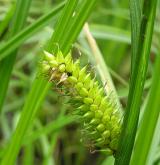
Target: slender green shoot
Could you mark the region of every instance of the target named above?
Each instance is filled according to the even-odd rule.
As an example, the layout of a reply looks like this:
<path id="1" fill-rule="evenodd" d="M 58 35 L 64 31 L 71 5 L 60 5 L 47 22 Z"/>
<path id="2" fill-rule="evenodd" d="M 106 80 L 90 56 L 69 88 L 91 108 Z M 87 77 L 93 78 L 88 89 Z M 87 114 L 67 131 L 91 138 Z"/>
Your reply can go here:
<path id="1" fill-rule="evenodd" d="M 9 24 L 9 22 L 11 19 L 14 13 L 15 9 L 15 4 L 12 4 L 9 9 L 9 10 L 6 14 L 3 20 L 0 24 L 0 37 L 1 37 L 3 33 Z"/>
<path id="2" fill-rule="evenodd" d="M 137 165 L 146 164 L 147 159 L 151 144 L 154 133 L 155 128 L 158 120 L 159 114 L 159 109 L 160 91 L 160 78 L 159 74 L 160 68 L 160 55 L 157 55 L 156 60 L 156 62 L 153 76 L 153 80 L 151 88 L 150 94 L 146 108 L 143 116 L 141 124 L 139 130 L 137 138 L 135 145 L 135 147 L 131 161 L 131 165 L 135 165 L 135 161 Z"/>
<path id="3" fill-rule="evenodd" d="M 13 55 L 11 54 L 10 54 L 13 50 L 21 45 L 25 41 L 29 38 L 39 30 L 46 26 L 52 19 L 53 21 L 54 16 L 58 14 L 62 9 L 64 6 L 64 2 L 62 2 L 62 3 L 55 7 L 48 13 L 41 17 L 32 24 L 28 26 L 22 30 L 17 34 L 15 35 L 3 44 L 0 48 L 0 59 L 2 59 L 8 56 Z"/>
<path id="4" fill-rule="evenodd" d="M 15 47 L 12 53 L 11 51 L 12 56 L 2 60 L 3 61 L 0 61 L 1 68 L 0 71 L 0 84 L 1 88 L 0 97 L 0 112 L 1 112 L 5 98 L 9 82 L 11 74 L 14 64 L 17 55 L 17 51 Z M 10 38 L 20 31 L 23 27 L 24 25 L 28 14 L 31 1 L 32 0 L 25 0 L 27 1 L 19 0 L 16 4 L 16 8 L 15 13 L 13 18 L 12 23 L 11 29 L 9 35 Z M 7 47 L 6 49 L 8 49 Z M 7 69 L 6 67 L 7 65 Z"/>
<path id="5" fill-rule="evenodd" d="M 132 66 L 130 87 L 128 100 L 126 112 L 125 114 L 123 127 L 120 140 L 119 143 L 119 149 L 116 158 L 115 164 L 118 165 L 128 165 L 130 161 L 131 156 L 134 143 L 135 139 L 138 122 L 139 117 L 139 113 L 144 84 L 146 77 L 146 75 L 151 46 L 153 29 L 156 11 L 157 0 L 146 0 L 148 1 L 144 1 L 142 12 L 143 16 L 141 20 L 140 32 L 137 45 L 137 46 L 133 48 L 137 50 L 131 52 L 135 52 L 132 56 Z M 131 0 L 131 10 L 136 10 L 137 6 L 133 5 L 139 2 L 136 0 Z M 132 43 L 136 44 L 137 40 L 136 39 L 132 39 Z M 131 12 L 131 16 L 133 13 Z M 137 24 L 137 28 L 138 30 L 138 26 Z M 131 30 L 135 30 L 134 28 Z M 137 19 L 136 22 L 138 22 Z"/>

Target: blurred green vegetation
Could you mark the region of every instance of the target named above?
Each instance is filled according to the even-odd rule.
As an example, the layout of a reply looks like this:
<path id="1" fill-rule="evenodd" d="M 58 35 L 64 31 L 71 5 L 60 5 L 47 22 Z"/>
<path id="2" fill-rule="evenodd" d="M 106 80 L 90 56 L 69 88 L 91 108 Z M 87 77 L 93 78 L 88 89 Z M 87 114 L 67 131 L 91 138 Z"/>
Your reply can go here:
<path id="1" fill-rule="evenodd" d="M 114 157 L 106 157 L 106 155 L 100 152 L 92 153 L 92 149 L 88 145 L 81 142 L 81 131 L 79 126 L 70 112 L 72 107 L 66 103 L 68 98 L 54 88 L 49 91 L 45 99 L 43 104 L 40 108 L 35 119 L 26 134 L 19 154 L 16 163 L 26 165 L 37 165 L 41 164 L 46 165 L 103 165 L 112 165 L 114 161 Z M 130 65 L 131 55 L 131 39 L 129 1 L 121 0 L 99 0 L 89 17 L 87 21 L 89 25 L 91 33 L 95 39 L 98 45 L 108 67 L 116 88 L 120 100 L 125 110 L 129 88 Z M 18 52 L 12 72 L 7 91 L 6 98 L 4 97 L 4 101 L 2 111 L 0 115 L 0 161 L 2 158 L 3 154 L 11 136 L 15 129 L 28 93 L 31 89 L 34 79 L 36 75 L 39 61 L 41 57 L 42 51 L 50 39 L 58 18 L 62 10 L 60 10 L 49 20 L 47 20 L 41 28 L 37 28 L 34 33 L 27 37 L 22 41 L 25 42 L 20 44 L 15 48 L 19 47 Z M 142 115 L 152 81 L 153 67 L 156 55 L 160 52 L 160 2 L 158 2 L 157 9 L 157 13 L 154 31 L 152 46 L 147 74 L 144 89 L 141 107 Z M 15 10 L 15 0 L 0 0 L 0 49 L 9 39 L 9 34 L 12 28 L 11 20 Z M 30 6 L 29 13 L 27 20 L 23 29 L 31 25 L 44 15 L 49 13 L 55 7 L 63 1 L 59 0 L 33 0 Z M 87 40 L 82 30 L 75 43 L 72 45 L 74 58 L 80 57 L 83 65 L 90 63 L 91 67 L 91 71 L 95 72 L 92 53 Z M 153 152 L 149 158 L 147 165 L 160 165 L 160 138 L 159 134 L 160 122 L 158 122 L 152 143 L 152 148 Z M 2 65 L 0 62 L 0 71 Z M 96 72 L 98 77 L 99 77 L 98 72 Z M 10 67 L 6 65 L 5 68 Z M 5 51 L 10 48 L 9 46 Z"/>

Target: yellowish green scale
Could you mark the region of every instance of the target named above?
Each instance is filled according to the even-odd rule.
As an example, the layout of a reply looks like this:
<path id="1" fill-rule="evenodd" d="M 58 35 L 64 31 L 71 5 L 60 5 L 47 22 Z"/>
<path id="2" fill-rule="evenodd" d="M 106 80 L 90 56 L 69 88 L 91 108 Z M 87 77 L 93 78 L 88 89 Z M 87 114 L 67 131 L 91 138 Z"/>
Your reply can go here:
<path id="1" fill-rule="evenodd" d="M 65 87 L 65 88 L 74 101 L 73 105 L 75 108 L 75 114 L 81 119 L 80 122 L 83 127 L 83 135 L 88 139 L 95 149 L 99 149 L 106 152 L 108 154 L 113 154 L 116 152 L 119 138 L 121 130 L 121 119 L 122 115 L 121 112 L 117 106 L 112 100 L 111 95 L 107 95 L 104 91 L 103 87 L 101 87 L 97 81 L 91 77 L 90 73 L 87 73 L 87 67 L 80 68 L 80 61 L 78 60 L 74 62 L 72 58 L 71 53 L 68 53 L 65 57 L 60 50 L 55 56 L 45 51 L 44 52 L 44 58 L 41 64 L 41 72 L 47 74 L 49 77 L 49 81 L 52 81 L 60 86 Z"/>

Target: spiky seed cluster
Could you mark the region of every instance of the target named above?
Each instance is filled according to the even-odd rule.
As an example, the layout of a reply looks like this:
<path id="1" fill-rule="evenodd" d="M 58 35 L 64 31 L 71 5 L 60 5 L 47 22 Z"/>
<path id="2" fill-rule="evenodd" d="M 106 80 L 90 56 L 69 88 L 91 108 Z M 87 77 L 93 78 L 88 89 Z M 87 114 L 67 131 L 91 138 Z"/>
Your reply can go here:
<path id="1" fill-rule="evenodd" d="M 44 59 L 42 63 L 41 69 L 43 73 L 47 74 L 49 76 L 49 80 L 52 81 L 62 87 L 65 87 L 68 93 L 73 96 L 71 99 L 75 101 L 73 105 L 76 107 L 75 112 L 80 117 L 83 124 L 83 132 L 93 145 L 102 149 L 106 149 L 109 154 L 114 154 L 116 151 L 121 128 L 121 113 L 118 109 L 116 104 L 113 103 L 111 96 L 104 93 L 104 89 L 100 87 L 98 81 L 92 78 L 90 74 L 86 72 L 87 67 L 86 66 L 81 69 L 79 60 L 73 62 L 72 57 L 70 52 L 65 58 L 60 50 L 55 56 L 45 51 L 44 54 Z"/>

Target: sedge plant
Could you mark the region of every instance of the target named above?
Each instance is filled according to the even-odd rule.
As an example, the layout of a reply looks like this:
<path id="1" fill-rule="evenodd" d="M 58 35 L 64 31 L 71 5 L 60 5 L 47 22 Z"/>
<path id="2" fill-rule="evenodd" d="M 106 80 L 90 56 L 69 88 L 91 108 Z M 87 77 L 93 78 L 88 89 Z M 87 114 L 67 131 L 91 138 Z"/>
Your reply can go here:
<path id="1" fill-rule="evenodd" d="M 96 164 L 111 165 L 115 162 L 116 165 L 153 164 L 158 164 L 159 159 L 156 145 L 160 142 L 153 143 L 158 135 L 158 119 L 159 113 L 158 109 L 159 101 L 159 71 L 160 60 L 155 37 L 152 33 L 159 33 L 156 27 L 153 29 L 156 14 L 157 0 L 147 0 L 142 2 L 138 0 L 130 0 L 130 9 L 125 0 L 112 2 L 93 1 L 87 0 L 82 1 L 78 0 L 68 0 L 61 3 L 52 9 L 50 1 L 46 0 L 42 3 L 43 9 L 50 11 L 22 30 L 27 17 L 29 22 L 32 22 L 31 16 L 28 17 L 29 6 L 35 5 L 39 11 L 38 7 L 41 2 L 32 2 L 28 0 L 24 3 L 20 0 L 16 1 L 17 6 L 12 5 L 4 17 L 4 21 L 0 26 L 0 34 L 4 40 L 0 47 L 0 58 L 1 62 L 0 69 L 0 110 L 4 109 L 1 116 L 0 125 L 4 144 L 0 151 L 0 164 L 5 165 L 18 163 L 35 165 L 38 158 L 45 165 L 66 163 L 79 165 L 86 163 L 93 164 L 96 159 Z M 26 84 L 27 76 L 23 71 L 28 72 L 26 63 L 30 63 L 34 58 L 38 61 L 36 73 L 35 63 L 30 71 L 35 71 Z M 24 44 L 20 53 L 26 55 L 18 59 L 18 67 L 13 68 L 17 55 L 17 51 L 21 44 Z M 43 28 L 45 32 L 35 38 L 31 36 Z M 131 69 L 127 68 L 130 62 L 128 57 L 130 45 L 131 45 Z M 30 54 L 25 54 L 25 48 L 35 47 Z M 6 34 L 7 26 L 14 27 L 8 36 Z M 146 105 L 142 114 L 141 107 L 143 98 Z M 11 80 L 11 85 L 8 96 L 6 97 L 8 85 Z M 157 59 L 154 69 L 152 70 L 153 59 Z M 15 96 L 16 104 L 10 104 L 10 102 Z M 44 27 L 53 22 L 53 28 Z M 23 98 L 17 93 L 23 89 Z M 57 91 L 60 96 L 61 101 L 58 104 Z M 76 49 L 82 52 L 81 56 L 77 55 Z M 127 82 L 126 77 L 130 74 L 130 82 Z M 149 97 L 144 99 L 145 96 L 144 89 Z M 13 16 L 13 21 L 10 26 L 9 22 Z M 131 31 L 129 31 L 129 24 L 131 21 Z M 85 23 L 89 16 L 89 24 Z M 139 115 L 141 112 L 141 120 L 139 123 Z M 50 39 L 45 36 L 52 34 Z M 74 145 L 74 139 L 76 136 L 76 145 Z M 113 79 L 116 85 L 116 89 L 113 84 Z M 3 104 L 6 98 L 7 105 Z M 144 130 L 146 138 L 144 139 L 143 134 Z M 18 77 L 21 81 L 14 79 Z M 14 106 L 15 112 L 11 110 Z M 10 76 L 13 70 L 13 77 Z M 150 94 L 148 87 L 151 87 Z M 19 15 L 24 16 L 19 19 Z M 150 61 L 150 51 L 152 56 Z M 34 8 L 31 8 L 31 14 Z M 65 126 L 73 123 L 68 127 Z M 111 79 L 110 72 L 113 77 Z M 120 75 L 124 73 L 124 77 Z M 22 111 L 18 110 L 22 107 Z M 47 111 L 51 108 L 51 112 Z"/>

